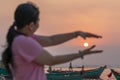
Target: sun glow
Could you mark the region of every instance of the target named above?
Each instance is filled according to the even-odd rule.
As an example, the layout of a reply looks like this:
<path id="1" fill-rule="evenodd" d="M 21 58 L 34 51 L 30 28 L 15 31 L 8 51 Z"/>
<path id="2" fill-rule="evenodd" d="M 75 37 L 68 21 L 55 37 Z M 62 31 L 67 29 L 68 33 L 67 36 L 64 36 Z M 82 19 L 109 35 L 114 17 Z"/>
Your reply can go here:
<path id="1" fill-rule="evenodd" d="M 84 45 L 84 47 L 88 47 L 90 45 L 86 42 L 82 45 Z"/>

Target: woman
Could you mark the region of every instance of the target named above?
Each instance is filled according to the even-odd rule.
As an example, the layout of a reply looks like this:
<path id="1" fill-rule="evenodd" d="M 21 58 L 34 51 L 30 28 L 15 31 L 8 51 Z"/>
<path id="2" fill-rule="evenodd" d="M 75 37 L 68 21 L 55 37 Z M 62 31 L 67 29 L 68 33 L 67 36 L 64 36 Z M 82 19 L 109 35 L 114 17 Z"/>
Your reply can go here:
<path id="1" fill-rule="evenodd" d="M 14 16 L 14 21 L 13 25 L 10 28 L 7 35 L 7 41 L 8 45 L 2 55 L 2 60 L 4 64 L 5 67 L 13 80 L 13 78 L 16 80 L 46 80 L 46 77 L 44 71 L 44 65 L 53 65 L 63 63 L 79 58 L 83 58 L 83 56 L 102 52 L 102 50 L 98 50 L 90 51 L 96 46 L 93 46 L 90 48 L 84 50 L 77 53 L 71 53 L 67 55 L 63 55 L 53 56 L 47 51 L 42 48 L 44 47 L 51 46 L 55 45 L 60 44 L 67 41 L 77 37 L 78 36 L 80 36 L 85 39 L 85 38 L 90 37 L 97 38 L 101 38 L 101 36 L 85 32 L 80 31 L 76 31 L 74 32 L 61 34 L 50 36 L 45 36 L 35 35 L 34 32 L 38 29 L 39 25 L 39 10 L 34 4 L 30 3 L 22 3 L 24 4 L 20 4 L 16 9 Z"/>

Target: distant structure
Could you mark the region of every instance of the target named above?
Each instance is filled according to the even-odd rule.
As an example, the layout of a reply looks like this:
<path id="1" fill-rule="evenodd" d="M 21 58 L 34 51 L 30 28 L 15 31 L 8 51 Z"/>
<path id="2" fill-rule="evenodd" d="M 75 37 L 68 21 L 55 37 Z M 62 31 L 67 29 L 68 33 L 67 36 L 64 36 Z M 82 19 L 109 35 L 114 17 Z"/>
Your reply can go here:
<path id="1" fill-rule="evenodd" d="M 82 65 L 80 73 L 80 75 L 83 75 L 84 73 L 84 65 Z"/>
<path id="2" fill-rule="evenodd" d="M 52 72 L 52 67 L 50 66 L 49 65 L 48 72 Z"/>
<path id="3" fill-rule="evenodd" d="M 69 71 L 73 71 L 72 62 L 70 62 L 69 67 Z"/>

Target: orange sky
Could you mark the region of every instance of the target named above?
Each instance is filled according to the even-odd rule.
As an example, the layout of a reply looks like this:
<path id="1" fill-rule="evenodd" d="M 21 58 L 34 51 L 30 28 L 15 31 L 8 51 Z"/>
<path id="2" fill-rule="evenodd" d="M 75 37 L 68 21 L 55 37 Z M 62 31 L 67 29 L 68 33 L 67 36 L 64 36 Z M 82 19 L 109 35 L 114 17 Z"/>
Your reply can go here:
<path id="1" fill-rule="evenodd" d="M 90 45 L 95 44 L 97 45 L 97 49 L 99 48 L 104 50 L 104 53 L 98 57 L 95 55 L 89 57 L 85 57 L 88 59 L 83 60 L 81 64 L 85 63 L 86 64 L 108 64 L 112 65 L 114 62 L 114 65 L 120 64 L 116 61 L 120 60 L 119 58 L 120 54 L 119 55 L 120 49 L 120 36 L 119 38 L 120 32 L 120 9 L 120 0 L 11 0 L 2 0 L 0 3 L 0 37 L 1 35 L 0 45 L 3 45 L 5 42 L 5 35 L 7 32 L 7 30 L 12 23 L 13 21 L 13 14 L 16 7 L 19 4 L 26 1 L 32 1 L 37 4 L 40 8 L 41 13 L 40 16 L 40 27 L 36 33 L 38 34 L 47 35 L 57 34 L 59 33 L 76 31 L 77 30 L 81 30 L 91 32 L 102 35 L 103 37 L 103 39 L 88 39 L 85 41 L 81 38 L 78 38 L 70 41 L 66 43 L 55 47 L 50 48 L 46 48 L 53 54 L 62 54 L 71 52 L 71 50 L 76 52 L 78 50 L 81 48 L 82 48 L 83 42 L 86 42 L 87 41 Z M 102 57 L 104 61 L 94 61 L 94 59 L 101 59 Z M 108 57 L 112 58 L 111 63 L 110 61 L 108 58 Z M 0 52 L 4 49 L 0 47 Z M 77 63 L 77 62 L 78 61 L 74 62 Z M 114 52 L 114 56 L 113 54 Z"/>

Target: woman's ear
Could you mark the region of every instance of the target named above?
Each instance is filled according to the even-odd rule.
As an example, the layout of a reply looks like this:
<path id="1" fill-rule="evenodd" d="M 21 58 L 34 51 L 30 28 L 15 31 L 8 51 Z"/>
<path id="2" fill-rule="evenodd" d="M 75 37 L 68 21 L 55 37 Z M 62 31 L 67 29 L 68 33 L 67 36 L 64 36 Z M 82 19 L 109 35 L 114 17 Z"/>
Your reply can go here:
<path id="1" fill-rule="evenodd" d="M 29 25 L 29 29 L 32 30 L 34 29 L 34 23 L 32 21 Z"/>

